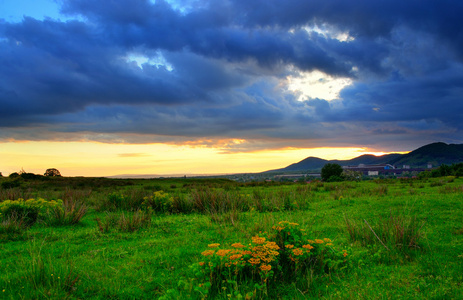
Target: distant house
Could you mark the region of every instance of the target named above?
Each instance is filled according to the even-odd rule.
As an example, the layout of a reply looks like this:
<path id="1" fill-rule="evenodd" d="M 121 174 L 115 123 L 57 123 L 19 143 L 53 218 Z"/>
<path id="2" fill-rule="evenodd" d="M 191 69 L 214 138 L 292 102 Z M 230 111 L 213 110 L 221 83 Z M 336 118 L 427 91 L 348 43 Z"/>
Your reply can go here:
<path id="1" fill-rule="evenodd" d="M 353 171 L 360 172 L 364 175 L 368 176 L 391 175 L 399 175 L 405 172 L 417 171 L 418 172 L 426 170 L 422 168 L 411 168 L 408 165 L 403 168 L 396 168 L 392 165 L 388 164 L 382 164 L 370 165 L 360 164 L 357 166 L 344 166 L 343 169 Z"/>

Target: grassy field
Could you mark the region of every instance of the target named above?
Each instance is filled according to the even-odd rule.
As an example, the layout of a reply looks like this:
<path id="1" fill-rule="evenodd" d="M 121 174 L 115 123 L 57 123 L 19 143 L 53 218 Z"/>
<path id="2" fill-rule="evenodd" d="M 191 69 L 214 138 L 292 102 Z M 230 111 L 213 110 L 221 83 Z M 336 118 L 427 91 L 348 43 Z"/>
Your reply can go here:
<path id="1" fill-rule="evenodd" d="M 183 179 L 123 180 L 96 178 L 0 179 L 0 299 L 202 299 L 319 299 L 463 299 L 463 179 L 451 177 L 427 179 L 398 179 L 332 183 L 317 182 L 292 184 L 266 183 L 241 184 L 221 179 Z"/>

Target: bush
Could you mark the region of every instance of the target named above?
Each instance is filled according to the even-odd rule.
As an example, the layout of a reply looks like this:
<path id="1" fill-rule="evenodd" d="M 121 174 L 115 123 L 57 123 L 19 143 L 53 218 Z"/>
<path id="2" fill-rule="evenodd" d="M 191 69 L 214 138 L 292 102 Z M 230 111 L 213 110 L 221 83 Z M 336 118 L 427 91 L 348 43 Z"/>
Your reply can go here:
<path id="1" fill-rule="evenodd" d="M 10 189 L 15 188 L 20 186 L 22 181 L 19 177 L 16 178 L 4 181 L 1 183 L 1 187 L 4 189 Z"/>
<path id="2" fill-rule="evenodd" d="M 108 200 L 109 206 L 105 207 L 106 209 L 113 210 L 139 210 L 141 207 L 145 197 L 147 193 L 140 189 L 133 189 L 126 191 L 126 194 L 118 193 L 115 192 L 108 195 Z"/>
<path id="3" fill-rule="evenodd" d="M 173 211 L 174 203 L 174 198 L 167 193 L 163 191 L 155 191 L 152 196 L 145 197 L 141 207 L 153 209 L 154 211 L 163 213 L 167 212 L 171 212 Z"/>
<path id="4" fill-rule="evenodd" d="M 12 218 L 15 219 L 19 219 L 23 221 L 25 225 L 29 226 L 33 225 L 37 221 L 39 214 L 39 208 L 32 206 L 28 206 L 21 203 L 12 203 L 2 208 L 2 216 L 4 220 Z"/>
<path id="5" fill-rule="evenodd" d="M 21 198 L 17 200 L 6 200 L 0 203 L 0 215 L 3 220 L 13 217 L 18 218 L 23 220 L 26 225 L 30 226 L 37 222 L 40 217 L 45 217 L 48 213 L 48 212 L 56 207 L 60 207 L 62 204 L 62 200 L 54 200 L 48 201 L 42 198 L 25 200 Z"/>

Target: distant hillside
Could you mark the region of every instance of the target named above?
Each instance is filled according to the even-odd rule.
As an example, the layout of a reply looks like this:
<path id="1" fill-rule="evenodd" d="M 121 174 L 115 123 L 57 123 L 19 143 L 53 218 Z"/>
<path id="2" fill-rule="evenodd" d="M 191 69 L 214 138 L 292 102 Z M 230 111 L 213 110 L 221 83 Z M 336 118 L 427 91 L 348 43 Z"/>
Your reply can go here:
<path id="1" fill-rule="evenodd" d="M 319 171 L 326 163 L 336 163 L 342 166 L 365 164 L 389 164 L 394 165 L 399 168 L 405 165 L 409 165 L 412 167 L 426 167 L 429 162 L 434 166 L 439 166 L 443 164 L 449 164 L 463 162 L 463 144 L 447 144 L 439 142 L 440 143 L 434 143 L 421 147 L 407 154 L 389 154 L 381 156 L 368 155 L 364 155 L 348 160 L 326 160 L 314 157 L 309 157 L 297 163 L 292 164 L 284 168 L 268 171 L 266 172 L 296 172 Z"/>
<path id="2" fill-rule="evenodd" d="M 404 165 L 408 165 L 418 167 L 426 167 L 427 164 L 430 163 L 434 166 L 438 166 L 444 164 L 450 165 L 456 163 L 463 162 L 463 144 L 447 144 L 440 142 L 426 145 L 415 150 L 407 154 L 401 156 L 394 159 L 389 162 L 390 164 L 400 166 Z"/>

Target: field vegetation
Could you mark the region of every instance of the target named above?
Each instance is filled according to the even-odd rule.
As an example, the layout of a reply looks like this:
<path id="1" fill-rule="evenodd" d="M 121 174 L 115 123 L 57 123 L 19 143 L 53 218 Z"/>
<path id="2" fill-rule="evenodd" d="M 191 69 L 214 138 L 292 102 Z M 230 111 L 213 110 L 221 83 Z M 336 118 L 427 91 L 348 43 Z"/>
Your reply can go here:
<path id="1" fill-rule="evenodd" d="M 463 179 L 453 176 L 430 178 L 423 176 L 407 179 L 378 179 L 366 181 L 280 183 L 276 182 L 260 182 L 238 183 L 224 179 L 143 179 L 125 180 L 98 178 L 28 177 L 0 178 L 0 299 L 197 299 L 382 299 L 399 298 L 412 299 L 463 299 Z"/>

